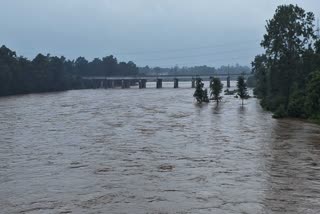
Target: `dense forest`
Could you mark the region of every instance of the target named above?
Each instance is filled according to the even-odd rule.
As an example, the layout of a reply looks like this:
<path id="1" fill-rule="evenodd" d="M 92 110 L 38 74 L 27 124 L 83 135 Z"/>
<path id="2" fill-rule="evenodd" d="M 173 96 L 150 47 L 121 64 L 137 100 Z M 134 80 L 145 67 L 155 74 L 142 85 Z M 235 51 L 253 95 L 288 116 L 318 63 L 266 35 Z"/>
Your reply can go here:
<path id="1" fill-rule="evenodd" d="M 266 32 L 260 45 L 266 50 L 263 54 L 256 56 L 252 64 L 253 70 L 256 80 L 255 94 L 261 99 L 261 105 L 266 109 L 274 112 L 274 117 L 297 117 L 314 119 L 320 121 L 320 41 L 315 32 L 315 15 L 311 12 L 307 12 L 296 5 L 283 5 L 278 7 L 272 19 L 267 21 Z"/>
<path id="2" fill-rule="evenodd" d="M 90 62 L 83 57 L 80 57 L 75 60 L 67 60 L 64 56 L 60 57 L 47 55 L 39 54 L 31 61 L 21 56 L 18 57 L 15 52 L 4 46 L 0 47 L 0 96 L 19 94 L 42 92 L 60 91 L 64 90 L 75 89 L 88 88 L 91 86 L 81 79 L 81 77 L 90 75 L 95 76 L 130 75 L 134 75 L 138 74 L 138 67 L 132 62 L 118 62 L 117 59 L 112 56 L 108 56 L 101 59 L 96 58 Z"/>
<path id="3" fill-rule="evenodd" d="M 222 66 L 218 68 L 206 66 L 182 67 L 174 66 L 176 67 L 170 68 L 165 68 L 157 67 L 151 68 L 148 66 L 139 68 L 140 73 L 154 75 L 164 75 L 162 74 L 169 75 L 203 75 L 224 74 L 235 74 L 250 73 L 250 68 L 247 66 L 242 66 L 238 64 L 234 65 L 236 66 Z"/>

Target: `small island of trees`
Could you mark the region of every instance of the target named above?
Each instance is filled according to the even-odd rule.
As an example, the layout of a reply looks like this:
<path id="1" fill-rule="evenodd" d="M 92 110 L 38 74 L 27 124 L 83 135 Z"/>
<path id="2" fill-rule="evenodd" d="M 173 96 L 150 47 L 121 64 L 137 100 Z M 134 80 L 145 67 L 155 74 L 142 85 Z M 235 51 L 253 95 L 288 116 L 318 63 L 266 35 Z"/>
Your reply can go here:
<path id="1" fill-rule="evenodd" d="M 198 104 L 205 103 L 209 103 L 210 100 L 211 100 L 215 101 L 217 106 L 222 99 L 222 96 L 220 96 L 221 93 L 223 88 L 223 84 L 219 78 L 212 77 L 210 81 L 210 99 L 208 98 L 208 93 L 207 89 L 203 89 L 204 87 L 204 83 L 203 83 L 201 78 L 197 78 L 196 81 L 196 88 L 193 96 L 196 100 Z M 242 106 L 243 104 L 243 100 L 246 99 L 250 98 L 247 88 L 247 84 L 244 77 L 239 75 L 237 83 L 237 89 L 231 92 L 227 89 L 227 91 L 230 92 L 225 94 L 227 95 L 233 95 L 234 93 L 238 93 L 237 94 L 236 98 L 240 97 L 242 101 Z"/>

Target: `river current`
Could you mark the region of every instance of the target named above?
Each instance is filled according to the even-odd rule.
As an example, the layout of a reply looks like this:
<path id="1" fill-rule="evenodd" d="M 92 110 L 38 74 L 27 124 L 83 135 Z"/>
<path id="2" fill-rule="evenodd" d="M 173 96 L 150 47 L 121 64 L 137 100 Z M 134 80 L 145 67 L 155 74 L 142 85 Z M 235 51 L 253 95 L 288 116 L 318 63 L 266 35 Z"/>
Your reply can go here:
<path id="1" fill-rule="evenodd" d="M 147 89 L 105 89 L 71 91 L 55 93 L 23 95 L 0 98 L 0 213 L 38 214 L 95 213 L 153 213 L 157 214 L 172 213 L 294 213 L 315 214 L 320 213 L 320 126 L 302 121 L 289 119 L 275 120 L 270 113 L 262 110 L 257 99 L 246 100 L 241 108 L 241 101 L 231 96 L 225 96 L 218 107 L 215 103 L 199 106 L 195 104 L 190 83 L 180 83 L 180 89 L 173 89 L 171 83 L 164 83 L 164 89 L 155 89 L 155 83 L 148 83 Z"/>

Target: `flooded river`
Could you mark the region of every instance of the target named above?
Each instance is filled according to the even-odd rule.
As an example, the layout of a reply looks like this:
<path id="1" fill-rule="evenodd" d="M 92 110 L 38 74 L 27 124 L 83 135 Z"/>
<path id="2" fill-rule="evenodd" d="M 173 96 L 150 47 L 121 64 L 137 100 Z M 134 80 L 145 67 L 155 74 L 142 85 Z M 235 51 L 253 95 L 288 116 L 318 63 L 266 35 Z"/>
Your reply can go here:
<path id="1" fill-rule="evenodd" d="M 243 109 L 240 101 L 230 96 L 224 96 L 223 101 L 218 107 L 213 103 L 199 107 L 193 103 L 193 89 L 189 88 L 191 83 L 180 83 L 181 88 L 175 90 L 167 82 L 167 88 L 157 89 L 151 82 L 146 89 L 83 90 L 54 93 L 29 95 L 0 98 L 0 213 L 40 214 L 45 213 L 118 213 L 162 213 L 285 213 L 320 213 L 320 126 L 296 120 L 273 120 L 271 114 L 262 110 L 257 99 L 246 100 Z"/>

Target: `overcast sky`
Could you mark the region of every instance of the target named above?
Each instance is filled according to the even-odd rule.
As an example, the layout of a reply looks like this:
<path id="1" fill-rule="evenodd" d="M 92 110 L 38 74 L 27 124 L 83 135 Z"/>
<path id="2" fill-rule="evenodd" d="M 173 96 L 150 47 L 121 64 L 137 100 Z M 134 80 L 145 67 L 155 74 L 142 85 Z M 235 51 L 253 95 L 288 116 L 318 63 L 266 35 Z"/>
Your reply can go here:
<path id="1" fill-rule="evenodd" d="M 259 44 L 265 31 L 266 20 L 272 17 L 277 5 L 293 3 L 315 13 L 318 18 L 320 14 L 320 0 L 298 0 L 292 1 L 274 0 L 123 0 L 12 0 L 0 0 L 0 44 L 4 44 L 18 53 L 31 59 L 39 52 L 46 54 L 48 53 L 73 59 L 83 56 L 90 60 L 96 57 L 102 57 L 111 54 L 117 57 L 119 61 L 133 61 L 140 66 L 144 65 L 171 67 L 176 65 L 183 66 L 204 65 L 217 66 L 238 63 L 244 65 L 249 65 L 255 55 L 261 52 Z"/>

